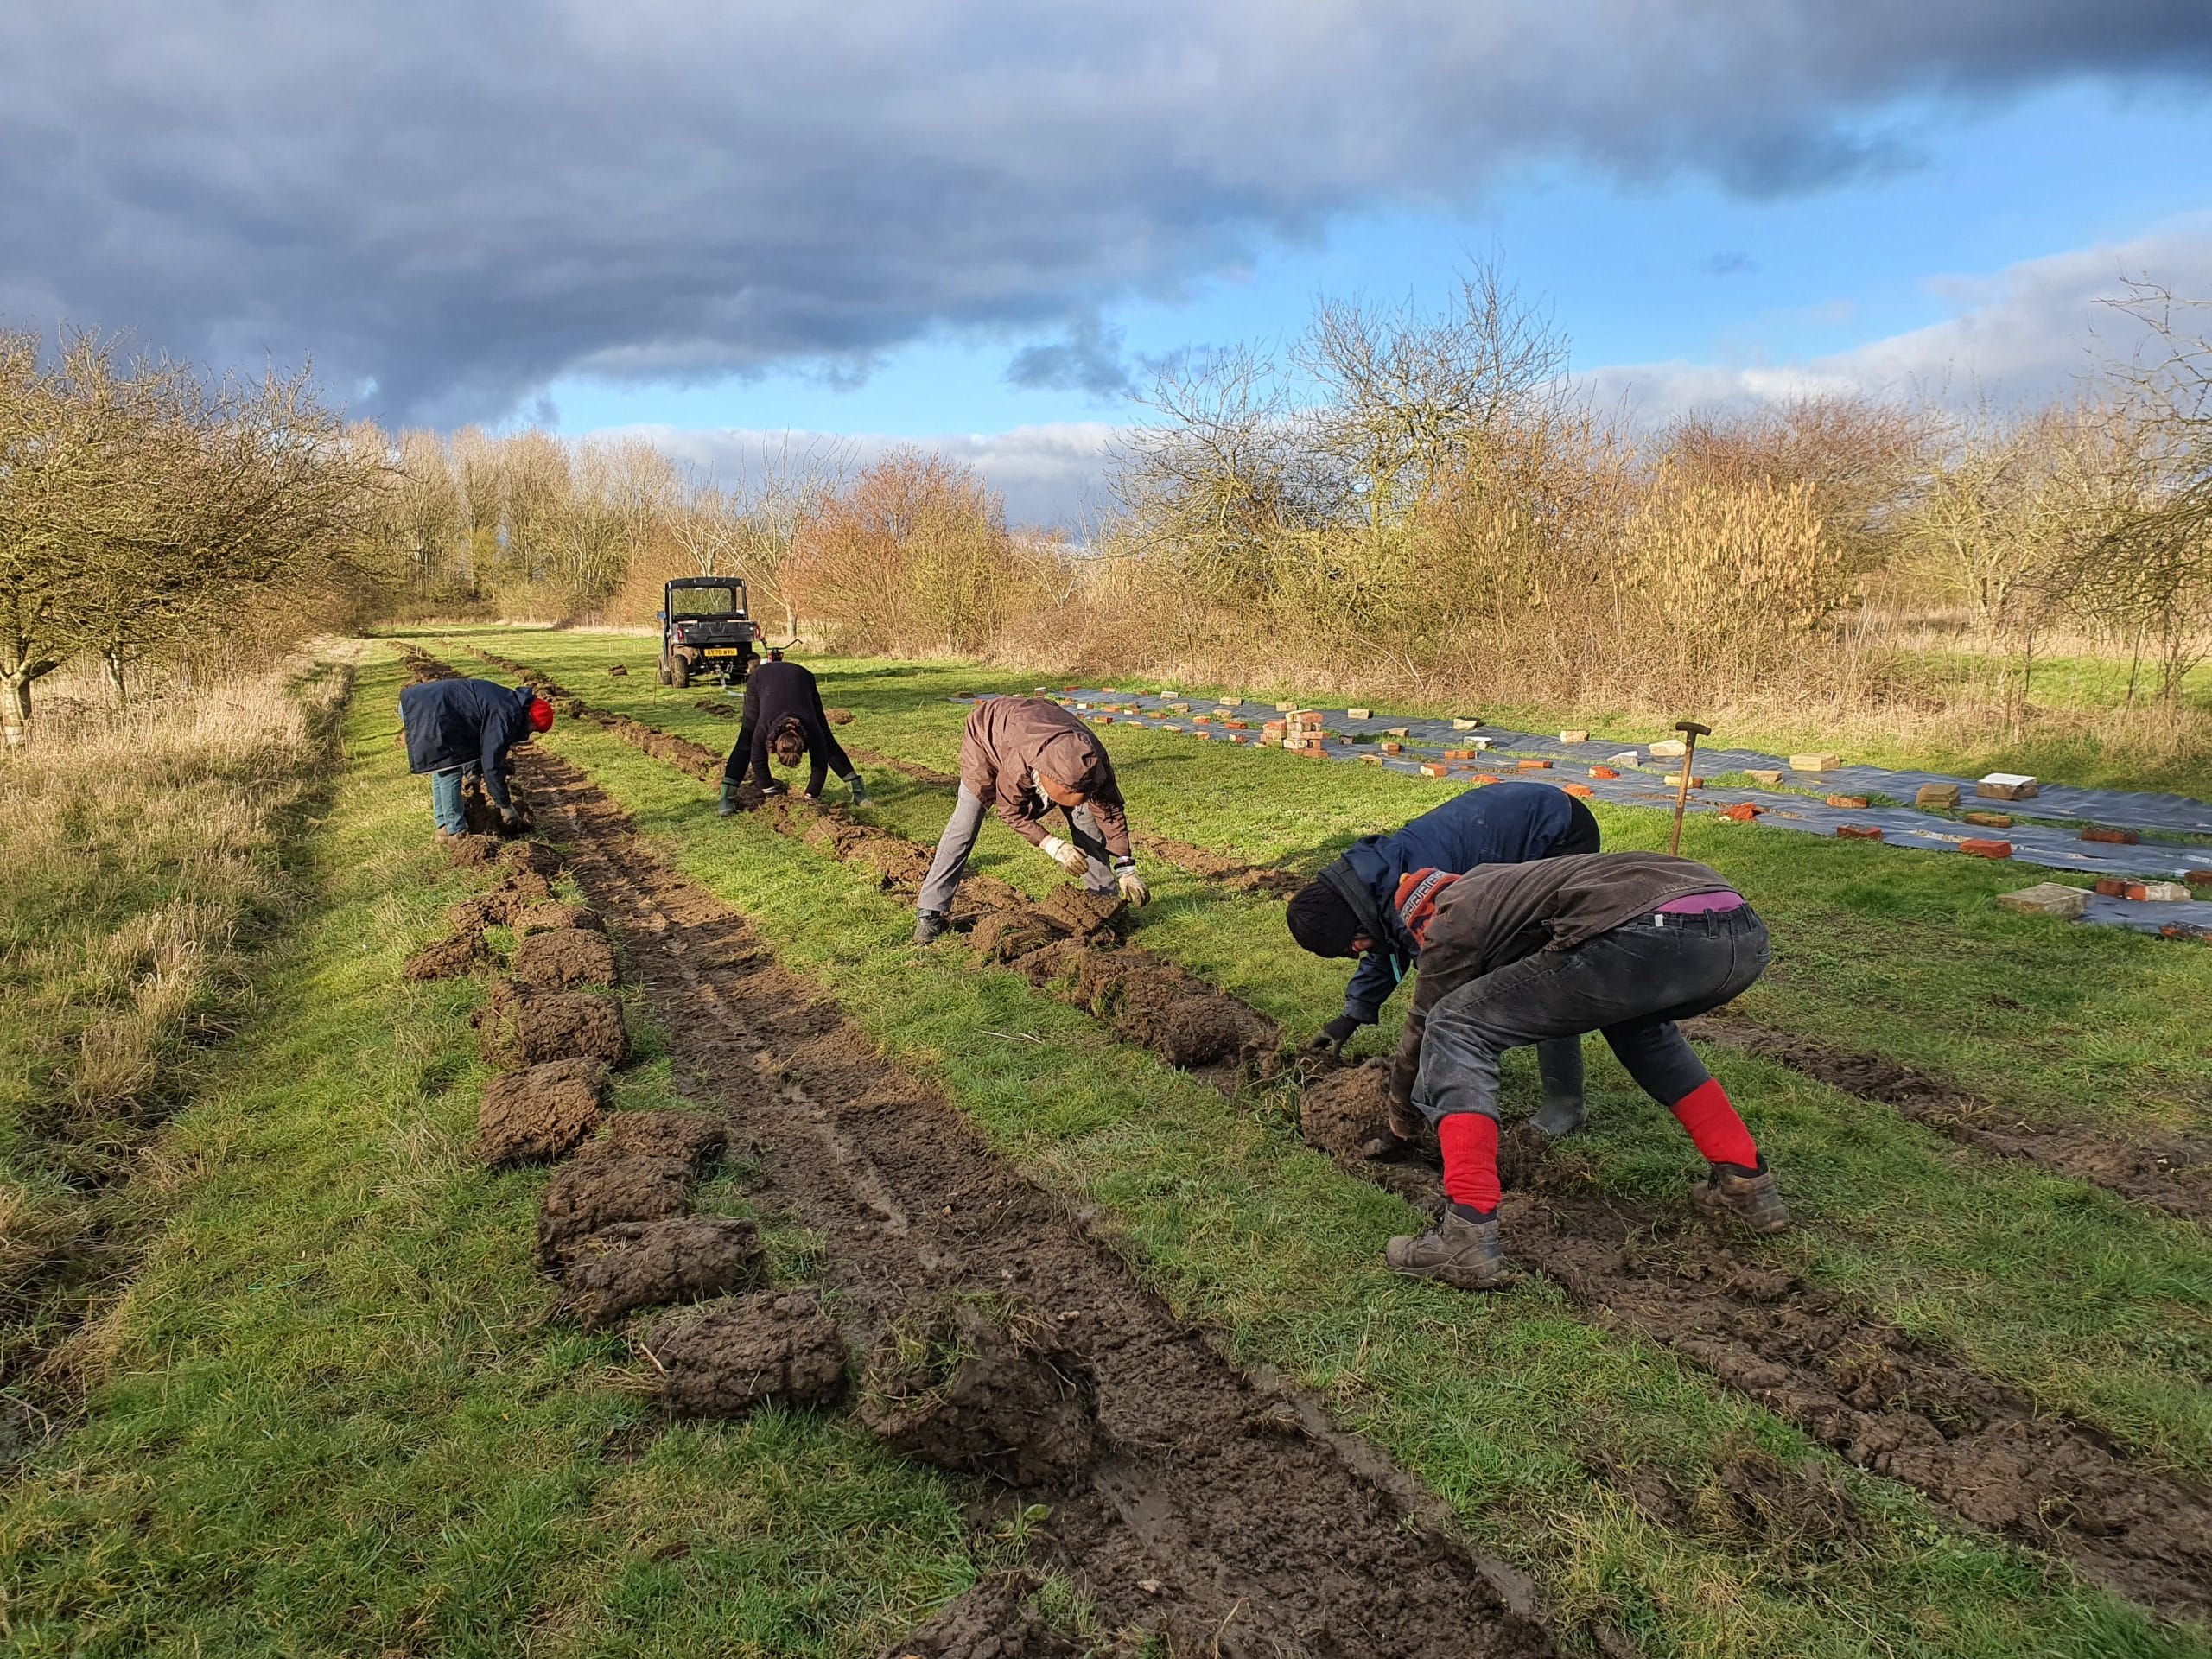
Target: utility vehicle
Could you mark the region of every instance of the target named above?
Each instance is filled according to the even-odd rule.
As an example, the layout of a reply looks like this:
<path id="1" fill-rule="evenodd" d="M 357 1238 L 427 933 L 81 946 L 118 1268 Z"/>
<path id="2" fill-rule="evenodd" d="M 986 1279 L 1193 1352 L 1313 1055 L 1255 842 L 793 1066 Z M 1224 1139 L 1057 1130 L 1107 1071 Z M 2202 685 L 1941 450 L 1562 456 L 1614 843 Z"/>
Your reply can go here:
<path id="1" fill-rule="evenodd" d="M 745 582 L 734 577 L 704 576 L 671 579 L 664 586 L 658 677 L 660 684 L 686 688 L 694 677 L 711 676 L 726 688 L 743 682 L 758 658 L 754 647 L 761 631 L 749 618 Z"/>

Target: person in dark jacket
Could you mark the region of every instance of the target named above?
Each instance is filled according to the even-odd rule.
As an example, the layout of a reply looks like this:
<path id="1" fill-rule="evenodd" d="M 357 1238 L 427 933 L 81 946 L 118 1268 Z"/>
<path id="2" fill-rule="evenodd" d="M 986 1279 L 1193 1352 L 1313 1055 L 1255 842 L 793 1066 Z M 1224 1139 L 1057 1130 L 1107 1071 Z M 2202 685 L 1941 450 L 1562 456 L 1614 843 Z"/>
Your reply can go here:
<path id="1" fill-rule="evenodd" d="M 1400 880 L 1410 870 L 1428 868 L 1461 874 L 1485 866 L 1599 851 L 1601 838 L 1595 818 L 1581 800 L 1547 784 L 1506 782 L 1477 786 L 1414 818 L 1393 835 L 1363 837 L 1290 899 L 1287 912 L 1288 930 L 1302 948 L 1323 957 L 1359 956 L 1341 1012 L 1308 1045 L 1319 1049 L 1338 1049 L 1359 1027 L 1377 1023 L 1382 1007 L 1414 966 L 1419 947 L 1396 918 L 1395 896 Z M 1531 1122 L 1546 1133 L 1559 1136 L 1580 1128 L 1585 1116 L 1580 1038 L 1560 1038 L 1538 1046 L 1544 1103 Z"/>
<path id="2" fill-rule="evenodd" d="M 431 774 L 433 817 L 441 838 L 465 832 L 461 786 L 467 775 L 477 774 L 507 827 L 519 828 L 521 822 L 506 780 L 509 751 L 553 724 L 553 707 L 528 686 L 511 689 L 481 678 L 443 678 L 414 683 L 401 690 L 399 704 L 410 772 Z"/>
<path id="3" fill-rule="evenodd" d="M 1093 732 L 1075 715 L 1045 697 L 991 696 L 980 702 L 967 718 L 960 754 L 958 797 L 918 896 L 915 942 L 926 944 L 946 931 L 952 901 L 988 806 L 1014 830 L 1097 893 L 1118 892 L 1134 906 L 1147 903 L 1149 895 L 1136 871 L 1123 801 L 1110 760 Z M 1065 817 L 1070 840 L 1047 833 L 1044 819 L 1057 807 Z"/>
<path id="4" fill-rule="evenodd" d="M 1498 1230 L 1498 1058 L 1510 1048 L 1599 1030 L 1636 1084 L 1675 1116 L 1711 1167 L 1690 1193 L 1696 1206 L 1767 1235 L 1786 1229 L 1789 1219 L 1772 1173 L 1733 1103 L 1685 1040 L 1675 1022 L 1725 1005 L 1755 982 L 1770 961 L 1767 928 L 1751 906 L 1715 869 L 1668 854 L 1633 852 L 1563 856 L 1459 874 L 1422 869 L 1402 876 L 1395 906 L 1400 924 L 1420 946 L 1415 996 L 1389 1075 L 1391 1128 L 1409 1138 L 1424 1121 L 1435 1128 L 1444 1165 L 1445 1212 L 1427 1234 L 1392 1238 L 1385 1255 L 1394 1270 L 1476 1290 L 1509 1282 Z"/>
<path id="5" fill-rule="evenodd" d="M 754 782 L 766 794 L 781 791 L 768 766 L 771 755 L 786 767 L 795 766 L 802 757 L 812 757 L 805 795 L 818 799 L 831 769 L 849 788 L 853 804 L 864 804 L 870 798 L 856 770 L 834 735 L 812 672 L 803 665 L 784 660 L 781 649 L 773 649 L 768 661 L 755 667 L 747 678 L 740 731 L 726 764 L 716 813 L 727 817 L 736 810 L 738 788 L 749 766 Z"/>

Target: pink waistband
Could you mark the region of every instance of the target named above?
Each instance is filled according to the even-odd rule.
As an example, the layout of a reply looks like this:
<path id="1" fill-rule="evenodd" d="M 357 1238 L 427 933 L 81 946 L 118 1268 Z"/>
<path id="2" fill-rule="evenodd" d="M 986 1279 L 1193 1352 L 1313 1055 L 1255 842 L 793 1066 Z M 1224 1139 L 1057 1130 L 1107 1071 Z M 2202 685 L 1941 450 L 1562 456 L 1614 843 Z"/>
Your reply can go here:
<path id="1" fill-rule="evenodd" d="M 1738 893 L 1729 889 L 1688 895 L 1657 906 L 1658 913 L 1690 914 L 1731 911 L 1743 906 L 1747 901 Z"/>

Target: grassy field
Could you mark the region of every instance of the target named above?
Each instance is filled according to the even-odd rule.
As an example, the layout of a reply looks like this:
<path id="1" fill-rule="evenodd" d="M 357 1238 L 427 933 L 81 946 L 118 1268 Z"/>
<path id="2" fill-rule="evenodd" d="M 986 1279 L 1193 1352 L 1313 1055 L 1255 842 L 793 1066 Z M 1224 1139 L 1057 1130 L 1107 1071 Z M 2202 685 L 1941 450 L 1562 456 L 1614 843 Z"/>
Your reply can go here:
<path id="1" fill-rule="evenodd" d="M 966 1488 L 888 1455 L 840 1416 L 771 1412 L 741 1425 L 662 1426 L 631 1343 L 554 1324 L 530 1248 L 539 1173 L 486 1173 L 468 1155 L 482 1067 L 464 1020 L 483 982 L 407 985 L 397 969 L 469 887 L 429 846 L 425 791 L 391 742 L 400 670 L 381 646 L 359 667 L 342 727 L 342 769 L 265 832 L 265 897 L 235 963 L 220 1040 L 175 1071 L 131 1183 L 135 1274 L 75 1344 L 84 1394 L 74 1427 L 32 1448 L 0 1505 L 0 1651 L 43 1653 L 870 1654 L 1001 1556 L 963 1517 Z M 1540 1277 L 1490 1299 L 1395 1280 L 1379 1248 L 1414 1212 L 1302 1147 L 1287 1096 L 1230 1101 L 1006 970 L 906 944 L 912 912 L 862 876 L 752 819 L 715 820 L 709 790 L 591 726 L 563 721 L 546 741 L 622 802 L 658 855 L 734 903 L 883 1048 L 938 1080 L 995 1148 L 1070 1200 L 1090 1205 L 1176 1309 L 1220 1325 L 1242 1357 L 1281 1366 L 1440 1494 L 1478 1545 L 1530 1575 L 1572 1648 L 1595 1621 L 1657 1655 L 2166 1655 L 2212 1653 L 2204 1628 L 2161 1621 L 2043 1556 L 1977 1534 L 1918 1491 L 1850 1466 L 1674 1352 L 1594 1320 Z M 2212 1474 L 2212 1255 L 2201 1230 L 2020 1163 L 1996 1160 L 1764 1060 L 1713 1056 L 1775 1160 L 1805 1226 L 1740 1254 L 1840 1291 L 2159 1466 Z M 2031 1116 L 2205 1133 L 2212 1053 L 2172 1009 L 2206 1005 L 2212 952 L 1996 912 L 2000 868 L 1694 822 L 1685 849 L 1729 870 L 1774 925 L 1778 965 L 1745 1005 L 1766 1023 L 1908 1059 Z M 1445 796 L 1450 786 L 1116 728 L 1106 732 L 1141 830 L 1302 867 Z M 1244 997 L 1299 1037 L 1336 1011 L 1345 971 L 1289 947 L 1280 910 L 1156 863 L 1136 940 Z M 950 769 L 963 715 L 950 692 L 1027 687 L 956 664 L 817 661 L 853 745 Z M 1694 1160 L 1676 1129 L 1592 1049 L 1592 1128 L 1580 1160 L 1592 1191 L 1674 1225 Z M 475 642 L 542 666 L 594 702 L 719 745 L 735 726 L 651 680 L 649 645 L 622 637 L 484 632 Z M 865 765 L 883 825 L 932 838 L 950 791 Z M 1843 1516 L 1762 1516 L 1730 1497 L 1747 1466 L 1840 1496 Z M 26 1022 L 54 1052 L 119 993 L 53 984 Z M 644 1057 L 622 1076 L 623 1104 L 666 1103 L 678 1081 L 634 997 Z M 1058 873 L 995 825 L 978 865 L 1038 893 Z M 1612 845 L 1661 841 L 1660 814 L 1599 808 Z M 7 892 L 18 941 L 53 913 L 41 888 Z M 735 1175 L 709 1189 L 707 1207 L 746 1212 Z"/>
<path id="2" fill-rule="evenodd" d="M 1230 1326 L 1246 1346 L 1329 1391 L 1344 1413 L 1450 1497 L 1477 1537 L 1534 1573 L 1563 1608 L 1609 1610 L 1662 1652 L 2196 1651 L 2202 1636 L 2155 1629 L 2055 1569 L 1963 1535 L 1910 1492 L 1836 1468 L 1881 1524 L 1848 1548 L 1787 1548 L 1652 1523 L 1602 1471 L 1641 1471 L 1694 1495 L 1744 1446 L 1821 1465 L 1795 1432 L 1662 1353 L 1597 1331 L 1540 1285 L 1481 1303 L 1391 1284 L 1375 1257 L 1405 1212 L 1302 1151 L 1282 1115 L 1243 1116 L 1003 972 L 901 948 L 906 912 L 810 852 L 746 822 L 715 823 L 706 789 L 598 732 L 562 725 L 551 740 L 628 804 L 664 855 L 766 923 L 791 961 L 823 976 L 884 1045 L 933 1070 L 1008 1154 L 1114 1211 L 1178 1302 Z M 1749 1111 L 1808 1224 L 1759 1254 L 1839 1289 L 2164 1465 L 2200 1475 L 2212 1466 L 2212 1256 L 2199 1229 L 2150 1215 L 2098 1191 L 1962 1149 L 1878 1108 L 1751 1058 L 1721 1055 L 1717 1067 Z M 2196 948 L 2009 917 L 1987 899 L 2018 879 L 1986 865 L 1694 823 L 1685 849 L 1729 870 L 1775 925 L 1778 967 L 1747 1002 L 1768 1023 L 1910 1059 L 2023 1113 L 2202 1132 L 2210 1053 L 2171 1013 L 2212 990 L 2212 957 Z M 1141 827 L 1259 860 L 1316 864 L 1348 837 L 1417 812 L 1450 788 L 1116 728 L 1105 733 Z M 1334 1012 L 1344 972 L 1288 948 L 1279 909 L 1160 868 L 1137 938 L 1301 1031 Z M 849 742 L 948 768 L 963 715 L 945 696 L 1020 683 L 952 664 L 817 662 L 831 702 L 856 710 Z M 715 744 L 734 728 L 696 706 L 715 694 L 654 687 L 648 648 L 628 638 L 541 634 L 488 638 L 600 702 Z M 1593 1052 L 1590 1178 L 1599 1191 L 1668 1216 L 1693 1160 L 1672 1126 Z M 925 840 L 941 824 L 948 791 L 872 771 L 876 819 Z M 979 866 L 1039 893 L 1054 874 L 995 827 L 986 832 Z M 1664 833 L 1660 814 L 1600 809 L 1612 845 L 1651 845 Z"/>

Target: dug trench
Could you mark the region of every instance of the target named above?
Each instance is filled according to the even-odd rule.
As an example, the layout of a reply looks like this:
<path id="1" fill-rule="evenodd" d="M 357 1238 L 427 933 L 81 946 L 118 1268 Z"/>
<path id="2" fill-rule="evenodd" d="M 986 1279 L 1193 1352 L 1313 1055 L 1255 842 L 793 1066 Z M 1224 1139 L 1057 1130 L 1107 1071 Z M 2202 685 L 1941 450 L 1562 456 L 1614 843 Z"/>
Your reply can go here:
<path id="1" fill-rule="evenodd" d="M 1731 1014 L 1701 1020 L 1691 1030 L 1696 1039 L 1753 1053 L 1840 1090 L 1885 1106 L 1959 1142 L 2000 1157 L 2023 1160 L 2060 1176 L 2081 1180 L 2178 1218 L 2212 1226 L 2212 1144 L 2199 1137 L 2172 1135 L 2121 1135 L 2087 1123 L 2022 1118 L 2004 1104 L 1875 1054 L 1836 1049 Z M 1218 851 L 1169 838 L 1138 834 L 1138 844 L 1149 855 L 1232 893 L 1281 896 L 1297 889 L 1305 877 L 1286 869 L 1246 864 Z M 719 777 L 720 759 L 702 747 L 570 698 L 571 712 L 601 724 L 694 775 Z M 940 770 L 847 745 L 849 753 L 860 764 L 883 766 L 925 785 L 950 788 L 959 779 Z M 534 681 L 550 696 L 569 697 L 568 693 L 527 665 L 492 653 L 472 651 L 480 659 Z"/>
<path id="2" fill-rule="evenodd" d="M 781 969 L 737 912 L 657 862 L 607 798 L 559 756 L 531 753 L 521 763 L 548 829 L 569 849 L 571 871 L 608 923 L 703 1103 L 719 1109 L 766 1184 L 757 1195 L 821 1236 L 842 1314 L 865 1329 L 886 1330 L 920 1296 L 946 1293 L 1017 1299 L 1087 1366 L 1096 1398 L 1096 1446 L 1078 1474 L 1060 1459 L 1039 1485 L 1015 1484 L 991 1505 L 995 1514 L 1047 1503 L 1051 1514 L 1032 1535 L 1078 1579 L 1111 1625 L 1160 1632 L 1173 1653 L 1360 1655 L 1538 1655 L 1554 1650 L 1542 1629 L 1440 1522 L 1438 1502 L 1363 1445 L 1333 1429 L 1319 1404 L 1279 1380 L 1241 1370 L 1206 1334 L 1176 1318 L 1076 1216 L 1000 1163 L 936 1090 L 881 1059 L 832 1003 Z M 1007 1421 L 1008 1444 L 1041 1444 L 1031 1424 Z M 796 1306 L 783 1314 L 798 1326 L 819 1316 Z"/>
<path id="3" fill-rule="evenodd" d="M 1558 1284 L 1590 1319 L 1662 1343 L 1864 1468 L 1919 1489 L 1971 1524 L 2072 1560 L 2086 1574 L 2147 1605 L 2187 1616 L 2212 1611 L 2212 1493 L 2143 1465 L 2094 1427 L 2039 1413 L 2021 1393 L 1790 1273 L 1751 1263 L 1687 1212 L 1658 1222 L 1592 1198 L 1568 1163 L 1525 1155 L 1530 1142 L 1516 1136 L 1509 1146 L 1504 1222 L 1512 1255 Z M 1075 931 L 1005 884 L 970 877 L 961 891 L 975 918 L 970 940 L 981 956 L 1014 965 L 1042 988 L 1091 1009 L 1122 1036 L 1176 1060 L 1172 1011 L 1229 1005 L 1222 1027 L 1244 1032 L 1234 1058 L 1191 1067 L 1230 1096 L 1280 1058 L 1280 1030 L 1263 1015 L 1148 953 L 1116 945 L 1110 928 Z M 1300 1103 L 1306 1140 L 1352 1171 L 1433 1212 L 1442 1198 L 1432 1161 L 1364 1157 L 1383 1120 L 1377 1065 L 1309 1077 Z M 868 866 L 890 887 L 912 891 L 929 860 L 925 849 L 829 809 L 779 796 L 766 804 L 768 819 L 830 855 Z M 618 735 L 640 722 L 601 715 Z M 1808 1492 L 1812 1509 L 1835 1501 Z"/>

